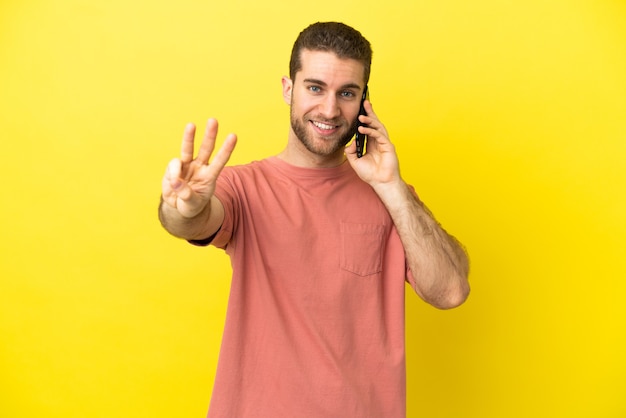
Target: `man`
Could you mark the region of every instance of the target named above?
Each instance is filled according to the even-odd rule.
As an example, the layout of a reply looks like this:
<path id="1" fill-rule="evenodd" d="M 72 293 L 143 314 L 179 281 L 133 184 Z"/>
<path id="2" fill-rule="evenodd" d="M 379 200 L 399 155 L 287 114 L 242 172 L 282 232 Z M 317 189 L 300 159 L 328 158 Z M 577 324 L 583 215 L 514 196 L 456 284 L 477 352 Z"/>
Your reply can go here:
<path id="1" fill-rule="evenodd" d="M 197 157 L 193 158 L 194 126 L 190 123 L 184 133 L 181 157 L 170 162 L 163 180 L 159 218 L 168 231 L 195 244 L 223 247 L 232 259 L 233 280 L 209 417 L 405 417 L 404 289 L 407 281 L 426 302 L 443 309 L 459 306 L 469 294 L 467 257 L 461 246 L 441 228 L 400 175 L 397 155 L 385 129 L 368 100 L 363 104 L 368 115 L 358 116 L 362 94 L 369 80 L 371 45 L 357 31 L 341 23 L 314 23 L 299 35 L 292 52 L 289 78 L 282 77 L 283 98 L 291 108 L 291 124 L 286 147 L 279 155 L 238 167 L 225 167 L 236 144 L 236 135 L 230 134 L 209 164 L 217 134 L 217 121 L 210 119 Z M 366 153 L 359 159 L 354 142 L 347 146 L 357 129 L 357 117 L 364 125 L 357 130 L 368 137 Z"/>

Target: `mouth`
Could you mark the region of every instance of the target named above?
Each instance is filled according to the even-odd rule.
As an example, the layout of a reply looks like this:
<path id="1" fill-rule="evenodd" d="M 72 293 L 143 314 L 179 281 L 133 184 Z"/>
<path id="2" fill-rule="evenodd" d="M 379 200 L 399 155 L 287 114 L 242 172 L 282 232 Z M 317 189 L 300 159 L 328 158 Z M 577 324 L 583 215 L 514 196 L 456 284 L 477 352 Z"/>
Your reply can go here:
<path id="1" fill-rule="evenodd" d="M 334 133 L 338 130 L 340 126 L 338 125 L 333 125 L 312 120 L 311 123 L 317 132 L 321 134 L 322 135 L 329 135 Z"/>

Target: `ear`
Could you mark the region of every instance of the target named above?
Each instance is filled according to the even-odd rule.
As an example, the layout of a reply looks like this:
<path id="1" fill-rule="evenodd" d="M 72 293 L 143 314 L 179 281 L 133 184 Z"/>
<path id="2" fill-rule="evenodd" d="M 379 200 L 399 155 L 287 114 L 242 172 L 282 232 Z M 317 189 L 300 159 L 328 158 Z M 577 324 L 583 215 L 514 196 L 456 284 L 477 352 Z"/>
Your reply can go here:
<path id="1" fill-rule="evenodd" d="M 282 83 L 283 97 L 286 104 L 291 105 L 293 86 L 293 81 L 289 78 L 287 76 L 283 76 L 281 82 L 282 80 Z"/>

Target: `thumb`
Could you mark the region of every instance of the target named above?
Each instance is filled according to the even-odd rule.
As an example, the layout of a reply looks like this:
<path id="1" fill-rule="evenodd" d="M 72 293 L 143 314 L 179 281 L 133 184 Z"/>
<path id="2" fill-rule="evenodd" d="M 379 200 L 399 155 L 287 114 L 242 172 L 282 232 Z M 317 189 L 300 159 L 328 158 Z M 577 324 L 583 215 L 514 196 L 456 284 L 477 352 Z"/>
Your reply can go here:
<path id="1" fill-rule="evenodd" d="M 182 167 L 182 163 L 180 159 L 176 158 L 171 160 L 167 167 L 166 172 L 166 180 L 173 191 L 175 191 L 178 195 L 179 189 L 183 188 L 184 182 L 181 177 Z"/>
<path id="2" fill-rule="evenodd" d="M 180 159 L 174 159 L 168 164 L 166 176 L 170 187 L 172 191 L 176 196 L 177 200 L 188 201 L 193 197 L 194 193 L 192 189 L 189 185 L 185 180 L 181 178 L 181 171 L 182 163 Z"/>
<path id="3" fill-rule="evenodd" d="M 176 157 L 175 159 L 171 160 L 167 167 L 164 184 L 164 193 L 166 188 L 166 183 L 170 190 L 168 194 L 173 194 L 177 200 L 189 201 L 194 194 L 194 192 L 185 180 L 181 178 L 182 166 L 182 161 Z"/>

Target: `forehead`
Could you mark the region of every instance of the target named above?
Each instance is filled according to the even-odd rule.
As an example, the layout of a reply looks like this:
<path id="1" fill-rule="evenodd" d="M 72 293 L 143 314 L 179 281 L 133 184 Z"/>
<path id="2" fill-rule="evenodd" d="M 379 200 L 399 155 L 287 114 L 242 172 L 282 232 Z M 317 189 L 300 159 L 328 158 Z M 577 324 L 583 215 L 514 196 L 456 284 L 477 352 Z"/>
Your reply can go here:
<path id="1" fill-rule="evenodd" d="M 329 85 L 337 85 L 356 84 L 364 89 L 364 83 L 365 69 L 363 64 L 355 59 L 345 58 L 339 58 L 334 52 L 306 50 L 301 50 L 301 70 L 295 75 L 299 82 L 306 79 L 314 79 L 322 81 Z"/>

